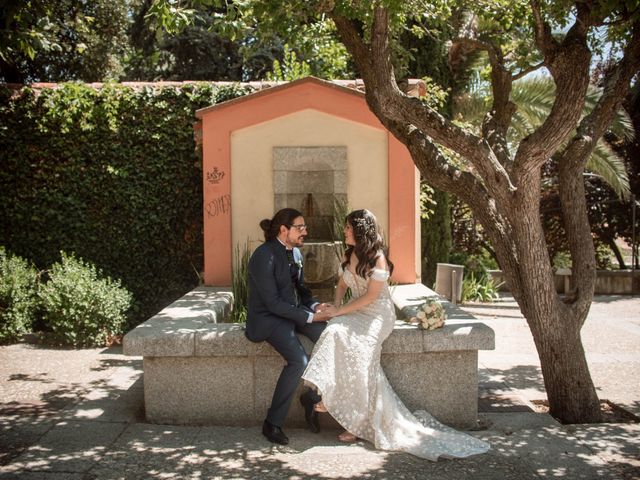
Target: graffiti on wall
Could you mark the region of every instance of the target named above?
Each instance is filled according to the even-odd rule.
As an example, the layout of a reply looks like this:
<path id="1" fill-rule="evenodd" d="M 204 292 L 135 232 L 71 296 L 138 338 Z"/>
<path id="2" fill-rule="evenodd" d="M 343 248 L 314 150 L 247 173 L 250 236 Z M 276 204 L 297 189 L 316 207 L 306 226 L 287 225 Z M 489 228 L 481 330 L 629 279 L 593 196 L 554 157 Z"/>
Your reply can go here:
<path id="1" fill-rule="evenodd" d="M 211 201 L 205 205 L 205 209 L 208 217 L 213 218 L 217 217 L 221 215 L 226 215 L 230 213 L 231 207 L 231 194 L 226 194 L 218 197 Z"/>
<path id="2" fill-rule="evenodd" d="M 218 184 L 225 176 L 225 172 L 221 170 L 219 170 L 217 166 L 213 168 L 213 171 L 210 171 L 206 172 L 206 178 L 209 183 L 214 184 Z"/>

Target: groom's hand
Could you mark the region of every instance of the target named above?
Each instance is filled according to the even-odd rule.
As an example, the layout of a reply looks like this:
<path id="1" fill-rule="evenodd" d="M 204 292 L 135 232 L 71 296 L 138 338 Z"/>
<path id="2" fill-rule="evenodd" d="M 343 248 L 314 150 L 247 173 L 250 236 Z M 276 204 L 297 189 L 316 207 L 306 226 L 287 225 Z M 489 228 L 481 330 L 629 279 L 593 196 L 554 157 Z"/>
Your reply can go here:
<path id="1" fill-rule="evenodd" d="M 313 322 L 324 322 L 328 321 L 331 317 L 331 313 L 336 309 L 332 304 L 328 303 L 321 303 L 315 307 L 315 313 L 313 317 Z"/>
<path id="2" fill-rule="evenodd" d="M 313 322 L 325 322 L 329 320 L 330 319 L 330 315 L 325 311 L 320 311 L 318 310 L 313 316 Z"/>
<path id="3" fill-rule="evenodd" d="M 316 306 L 316 312 L 313 316 L 313 322 L 325 322 L 331 319 L 335 313 L 336 309 L 335 305 L 328 303 L 322 303 Z"/>

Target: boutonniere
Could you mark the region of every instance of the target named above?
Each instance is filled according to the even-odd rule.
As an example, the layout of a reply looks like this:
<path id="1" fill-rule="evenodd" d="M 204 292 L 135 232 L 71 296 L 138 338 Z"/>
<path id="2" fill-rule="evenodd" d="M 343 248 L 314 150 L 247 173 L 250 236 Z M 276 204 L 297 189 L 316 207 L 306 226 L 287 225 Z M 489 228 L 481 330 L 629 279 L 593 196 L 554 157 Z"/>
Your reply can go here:
<path id="1" fill-rule="evenodd" d="M 295 263 L 298 268 L 298 269 L 302 269 L 303 264 L 302 261 L 303 260 L 296 260 Z"/>

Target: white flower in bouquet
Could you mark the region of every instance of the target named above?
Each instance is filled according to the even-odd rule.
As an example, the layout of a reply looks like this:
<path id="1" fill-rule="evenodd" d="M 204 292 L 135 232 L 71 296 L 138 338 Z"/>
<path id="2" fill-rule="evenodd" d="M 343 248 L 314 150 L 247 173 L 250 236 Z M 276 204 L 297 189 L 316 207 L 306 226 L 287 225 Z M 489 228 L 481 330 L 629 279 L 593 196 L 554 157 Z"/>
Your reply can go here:
<path id="1" fill-rule="evenodd" d="M 444 324 L 446 317 L 445 311 L 441 303 L 436 299 L 432 298 L 428 298 L 420 308 L 416 316 L 417 323 L 420 329 L 430 330 L 442 327 Z"/>

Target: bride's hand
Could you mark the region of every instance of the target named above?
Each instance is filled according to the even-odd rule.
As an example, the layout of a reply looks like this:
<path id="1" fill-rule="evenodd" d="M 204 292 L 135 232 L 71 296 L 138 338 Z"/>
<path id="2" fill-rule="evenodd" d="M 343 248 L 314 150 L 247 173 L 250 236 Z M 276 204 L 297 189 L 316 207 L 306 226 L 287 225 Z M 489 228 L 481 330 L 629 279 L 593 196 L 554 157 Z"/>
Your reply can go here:
<path id="1" fill-rule="evenodd" d="M 328 308 L 329 307 L 333 307 L 333 304 L 329 303 L 319 303 L 315 308 L 315 312 L 322 312 Z"/>
<path id="2" fill-rule="evenodd" d="M 323 313 L 327 313 L 330 319 L 336 316 L 338 310 L 336 306 L 332 304 L 327 304 L 327 306 L 323 309 Z"/>

